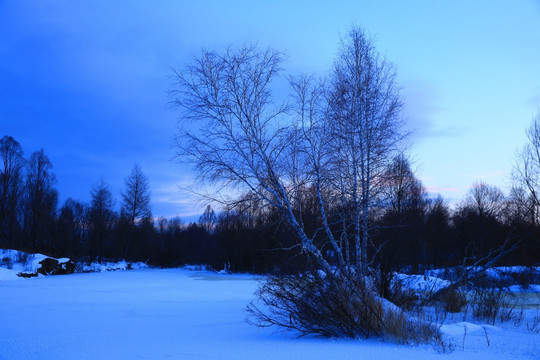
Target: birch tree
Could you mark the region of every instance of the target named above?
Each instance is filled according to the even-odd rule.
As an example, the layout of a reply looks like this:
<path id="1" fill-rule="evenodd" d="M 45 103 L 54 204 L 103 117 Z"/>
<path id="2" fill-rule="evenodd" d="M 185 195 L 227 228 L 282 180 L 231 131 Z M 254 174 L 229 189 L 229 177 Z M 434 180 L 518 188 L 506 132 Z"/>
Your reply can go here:
<path id="1" fill-rule="evenodd" d="M 528 194 L 528 200 L 532 204 L 531 209 L 532 216 L 535 224 L 540 224 L 540 136 L 540 108 L 526 131 L 528 142 L 518 155 L 514 169 L 514 179 L 517 184 L 516 188 L 523 188 Z"/>
<path id="2" fill-rule="evenodd" d="M 368 264 L 368 244 L 370 237 L 370 213 L 379 199 L 380 192 L 384 187 L 384 170 L 395 156 L 404 137 L 400 112 L 402 105 L 395 79 L 396 75 L 393 66 L 378 53 L 369 37 L 361 29 L 353 28 L 341 42 L 341 46 L 334 67 L 328 96 L 330 126 L 332 130 L 333 148 L 333 161 L 339 170 L 340 193 L 350 205 L 352 228 L 351 232 L 354 240 L 354 263 L 365 271 Z"/>
<path id="3" fill-rule="evenodd" d="M 212 185 L 216 190 L 210 197 L 230 206 L 237 198 L 223 196 L 223 189 L 233 189 L 236 194 L 248 193 L 277 210 L 298 238 L 298 246 L 323 270 L 331 272 L 334 265 L 366 273 L 368 266 L 368 245 L 370 233 L 370 211 L 376 203 L 383 182 L 382 177 L 387 163 L 393 159 L 402 139 L 400 111 L 401 106 L 393 68 L 376 51 L 371 42 L 360 29 L 353 29 L 343 41 L 329 82 L 318 82 L 308 75 L 290 78 L 293 101 L 287 105 L 277 104 L 272 93 L 272 82 L 280 77 L 282 54 L 274 50 L 260 50 L 252 46 L 235 49 L 229 48 L 223 53 L 206 50 L 187 67 L 175 72 L 176 88 L 171 92 L 173 103 L 182 109 L 182 125 L 177 138 L 178 156 L 196 167 L 199 182 Z M 306 194 L 314 196 L 317 209 L 317 227 L 313 232 L 305 226 L 303 217 Z"/>
<path id="4" fill-rule="evenodd" d="M 286 121 L 287 106 L 274 103 L 270 84 L 279 76 L 283 55 L 274 49 L 260 50 L 253 46 L 247 46 L 239 49 L 228 48 L 223 54 L 206 50 L 186 68 L 175 72 L 176 86 L 172 92 L 173 102 L 183 110 L 184 125 L 177 138 L 178 156 L 194 165 L 198 175 L 198 180 L 204 183 L 208 182 L 219 188 L 230 187 L 238 192 L 251 192 L 267 204 L 277 209 L 299 239 L 299 246 L 326 270 L 332 269 L 312 238 L 306 234 L 293 202 L 294 194 L 290 186 L 292 178 L 289 165 L 290 146 L 294 147 L 297 139 L 291 136 L 291 123 Z M 224 197 L 219 191 L 213 194 L 213 199 L 230 204 L 234 199 Z"/>

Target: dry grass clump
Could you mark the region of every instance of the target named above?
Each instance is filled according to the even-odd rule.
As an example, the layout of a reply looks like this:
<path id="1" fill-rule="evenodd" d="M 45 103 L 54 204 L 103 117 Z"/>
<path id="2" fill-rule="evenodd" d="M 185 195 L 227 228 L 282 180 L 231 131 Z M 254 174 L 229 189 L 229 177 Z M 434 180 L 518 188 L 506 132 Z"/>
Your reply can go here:
<path id="1" fill-rule="evenodd" d="M 443 290 L 440 295 L 439 298 L 443 305 L 446 312 L 453 313 L 457 313 L 461 312 L 462 308 L 467 305 L 467 300 L 466 296 L 463 292 L 458 289 L 454 287 L 450 287 Z"/>
<path id="2" fill-rule="evenodd" d="M 411 310 L 419 303 L 419 296 L 412 290 L 405 288 L 403 282 L 396 278 L 395 273 L 385 271 L 378 269 L 373 272 L 374 286 L 379 295 L 404 310 Z"/>
<path id="3" fill-rule="evenodd" d="M 440 341 L 440 334 L 436 326 L 411 319 L 398 307 L 387 300 L 382 298 L 373 290 L 372 281 L 368 278 L 347 272 L 337 272 L 333 274 L 324 274 L 315 271 L 304 274 L 270 277 L 261 284 L 257 294 L 258 301 L 251 303 L 248 307 L 248 323 L 263 327 L 276 326 L 288 330 L 295 330 L 300 336 L 313 334 L 331 337 L 344 337 L 353 338 L 374 336 L 401 342 L 421 342 Z"/>

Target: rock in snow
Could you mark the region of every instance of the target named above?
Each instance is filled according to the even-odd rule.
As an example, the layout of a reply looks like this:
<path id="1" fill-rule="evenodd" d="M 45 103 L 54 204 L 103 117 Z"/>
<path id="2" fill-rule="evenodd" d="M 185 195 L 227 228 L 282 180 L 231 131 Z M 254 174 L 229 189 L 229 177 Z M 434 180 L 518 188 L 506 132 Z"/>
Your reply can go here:
<path id="1" fill-rule="evenodd" d="M 75 269 L 75 265 L 70 259 L 66 258 L 59 259 L 51 258 L 46 258 L 38 263 L 42 266 L 38 268 L 37 272 L 44 275 L 59 275 L 70 274 L 74 273 Z"/>

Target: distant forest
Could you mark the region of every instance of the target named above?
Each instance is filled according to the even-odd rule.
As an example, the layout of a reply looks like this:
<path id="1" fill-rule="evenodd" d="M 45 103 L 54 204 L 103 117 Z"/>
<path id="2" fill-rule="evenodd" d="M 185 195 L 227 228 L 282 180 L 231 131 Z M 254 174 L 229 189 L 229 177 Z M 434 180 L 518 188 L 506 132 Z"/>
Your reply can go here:
<path id="1" fill-rule="evenodd" d="M 4 136 L 0 141 L 0 247 L 15 249 L 90 262 L 117 259 L 146 262 L 151 265 L 174 266 L 185 264 L 206 264 L 217 270 L 224 269 L 235 272 L 266 273 L 286 273 L 299 271 L 310 264 L 299 246 L 295 235 L 272 206 L 264 205 L 248 192 L 233 204 L 216 212 L 208 206 L 197 222 L 185 223 L 179 218 L 154 218 L 151 213 L 149 182 L 137 164 L 125 180 L 125 190 L 120 194 L 119 211 L 115 208 L 116 200 L 104 178 L 90 188 L 91 202 L 86 203 L 70 198 L 60 205 L 53 166 L 43 149 L 25 158 L 20 144 L 10 136 Z M 468 264 L 488 256 L 494 249 L 504 248 L 510 251 L 498 265 L 537 265 L 540 258 L 540 226 L 535 208 L 523 189 L 515 188 L 506 196 L 499 188 L 481 182 L 473 184 L 464 200 L 452 208 L 441 196 L 430 197 L 405 156 L 397 156 L 385 171 L 383 193 L 370 218 L 372 235 L 368 249 L 378 268 L 390 271 L 407 269 L 411 271 Z M 300 218 L 308 233 L 316 237 L 320 215 L 315 188 L 307 186 L 302 190 Z M 338 221 L 330 220 L 332 226 L 341 226 Z M 331 259 L 331 247 L 324 247 Z"/>

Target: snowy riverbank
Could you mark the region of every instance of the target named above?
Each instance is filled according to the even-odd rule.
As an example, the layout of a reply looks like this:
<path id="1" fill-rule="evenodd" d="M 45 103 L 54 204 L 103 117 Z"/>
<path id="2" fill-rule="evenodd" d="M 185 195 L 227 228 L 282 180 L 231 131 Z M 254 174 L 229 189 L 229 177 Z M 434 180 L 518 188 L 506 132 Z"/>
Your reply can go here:
<path id="1" fill-rule="evenodd" d="M 295 338 L 292 334 L 276 333 L 271 329 L 259 329 L 245 323 L 245 306 L 252 298 L 257 286 L 256 277 L 248 275 L 220 275 L 212 272 L 183 269 L 141 269 L 135 270 L 42 277 L 20 281 L 0 281 L 0 316 L 2 323 L 0 330 L 0 360 L 45 359 L 243 359 L 400 359 L 531 359 L 540 357 L 540 334 L 526 331 L 526 322 L 537 314 L 537 310 L 526 310 L 524 322 L 518 327 L 509 322 L 492 326 L 470 322 L 460 314 L 448 319 L 442 329 L 448 341 L 454 344 L 454 351 L 449 354 L 440 354 L 428 344 L 415 347 L 384 342 L 377 339 L 341 340 L 318 338 Z"/>

